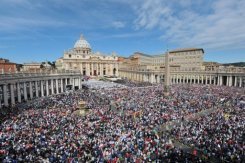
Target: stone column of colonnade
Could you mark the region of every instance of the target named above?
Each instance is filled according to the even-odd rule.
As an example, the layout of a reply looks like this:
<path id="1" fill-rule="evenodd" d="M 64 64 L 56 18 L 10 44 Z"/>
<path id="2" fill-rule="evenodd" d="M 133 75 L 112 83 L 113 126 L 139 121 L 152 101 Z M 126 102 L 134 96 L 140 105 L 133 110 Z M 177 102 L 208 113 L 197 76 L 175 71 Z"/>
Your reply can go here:
<path id="1" fill-rule="evenodd" d="M 64 88 L 63 79 L 62 77 L 60 80 L 60 93 L 63 93 L 64 92 Z"/>
<path id="2" fill-rule="evenodd" d="M 78 88 L 81 89 L 81 78 L 79 76 L 78 81 Z"/>
<path id="3" fill-rule="evenodd" d="M 35 81 L 35 96 L 38 97 L 39 97 L 38 82 L 39 81 Z"/>
<path id="4" fill-rule="evenodd" d="M 242 77 L 240 77 L 239 87 L 242 87 Z"/>
<path id="5" fill-rule="evenodd" d="M 51 95 L 54 94 L 54 83 L 52 78 L 51 81 Z"/>
<path id="6" fill-rule="evenodd" d="M 229 76 L 229 86 L 233 86 L 232 80 L 232 76 Z"/>
<path id="7" fill-rule="evenodd" d="M 237 87 L 237 76 L 235 76 L 235 81 L 234 86 Z"/>
<path id="8" fill-rule="evenodd" d="M 44 95 L 44 81 L 42 79 L 40 82 L 41 93 L 41 97 L 45 96 Z"/>
<path id="9" fill-rule="evenodd" d="M 7 106 L 9 105 L 8 102 L 7 87 L 7 84 L 4 84 L 3 87 L 4 103 L 4 105 Z"/>
<path id="10" fill-rule="evenodd" d="M 55 79 L 56 83 L 56 94 L 59 94 L 59 86 L 58 79 Z"/>
<path id="11" fill-rule="evenodd" d="M 228 75 L 226 78 L 226 86 L 230 86 L 230 77 Z"/>
<path id="12" fill-rule="evenodd" d="M 20 83 L 18 81 L 17 86 L 17 95 L 18 97 L 17 96 L 18 99 L 19 104 L 21 101 L 21 96 L 20 87 Z"/>
<path id="13" fill-rule="evenodd" d="M 24 96 L 24 100 L 27 100 L 27 93 L 26 82 L 23 82 L 23 88 Z"/>
<path id="14" fill-rule="evenodd" d="M 29 87 L 30 99 L 33 99 L 33 92 L 32 85 L 32 81 L 29 82 Z"/>
<path id="15" fill-rule="evenodd" d="M 15 99 L 14 88 L 14 84 L 11 83 L 10 85 L 10 89 L 11 103 L 13 105 L 15 105 Z"/>
<path id="16" fill-rule="evenodd" d="M 46 87 L 46 96 L 49 96 L 49 82 L 50 81 L 46 80 L 46 85 L 45 83 Z"/>

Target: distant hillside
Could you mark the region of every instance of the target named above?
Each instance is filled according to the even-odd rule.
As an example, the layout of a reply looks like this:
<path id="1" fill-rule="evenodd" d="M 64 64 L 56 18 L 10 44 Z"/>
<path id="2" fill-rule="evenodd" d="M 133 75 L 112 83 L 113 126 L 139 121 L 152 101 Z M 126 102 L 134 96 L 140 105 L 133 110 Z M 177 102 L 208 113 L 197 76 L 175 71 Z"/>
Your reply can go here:
<path id="1" fill-rule="evenodd" d="M 245 62 L 238 62 L 234 63 L 226 63 L 222 65 L 229 66 L 230 65 L 240 67 L 245 67 Z"/>

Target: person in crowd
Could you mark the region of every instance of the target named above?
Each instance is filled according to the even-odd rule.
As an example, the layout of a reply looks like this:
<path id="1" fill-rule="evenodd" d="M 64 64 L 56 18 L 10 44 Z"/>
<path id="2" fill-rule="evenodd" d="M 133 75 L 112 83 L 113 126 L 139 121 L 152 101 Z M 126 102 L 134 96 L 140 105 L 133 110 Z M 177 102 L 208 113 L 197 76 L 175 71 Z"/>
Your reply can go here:
<path id="1" fill-rule="evenodd" d="M 203 157 L 199 157 L 198 152 L 202 150 L 202 154 L 208 159 L 215 158 L 218 160 L 244 162 L 244 116 L 244 90 L 231 87 L 204 85 L 173 85 L 169 96 L 163 96 L 163 87 L 160 85 L 152 85 L 145 83 L 137 83 L 126 81 L 120 84 L 116 84 L 109 82 L 91 82 L 87 81 L 86 84 L 89 89 L 60 94 L 47 97 L 43 97 L 29 102 L 20 104 L 13 108 L 9 108 L 9 112 L 1 116 L 7 116 L 2 122 L 0 126 L 0 158 L 2 162 L 121 162 L 204 162 Z M 75 115 L 74 112 L 78 109 L 78 105 L 81 100 L 86 101 L 87 106 L 90 110 L 89 114 L 82 116 Z M 192 146 L 198 150 L 192 153 L 185 152 L 180 146 L 175 145 L 174 140 L 177 140 L 184 144 Z M 163 126 L 170 122 L 177 122 L 173 128 L 168 131 L 163 130 Z M 210 110 L 213 112 L 201 116 L 193 117 L 193 115 Z"/>

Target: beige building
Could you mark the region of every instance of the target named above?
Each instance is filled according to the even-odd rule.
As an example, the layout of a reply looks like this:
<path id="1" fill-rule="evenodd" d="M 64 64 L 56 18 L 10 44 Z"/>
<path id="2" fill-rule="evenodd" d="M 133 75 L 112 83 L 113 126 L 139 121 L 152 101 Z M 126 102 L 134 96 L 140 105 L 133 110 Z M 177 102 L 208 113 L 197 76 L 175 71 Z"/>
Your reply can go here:
<path id="1" fill-rule="evenodd" d="M 65 51 L 63 57 L 56 60 L 56 65 L 57 69 L 72 70 L 78 70 L 80 71 L 82 75 L 91 76 L 118 76 L 118 58 L 114 52 L 110 55 L 105 55 L 99 52 L 92 52 L 92 49 L 89 43 L 85 40 L 83 36 L 81 35 L 80 39 L 75 42 L 74 48 L 71 49 L 67 51 Z"/>
<path id="2" fill-rule="evenodd" d="M 200 48 L 189 48 L 185 49 L 180 49 L 174 50 L 167 52 L 169 54 L 170 76 L 170 84 L 206 84 L 221 85 L 234 86 L 245 87 L 245 67 L 224 66 L 213 62 L 204 62 L 203 59 L 204 54 L 204 50 Z M 166 54 L 154 55 L 149 55 L 137 52 L 127 58 L 120 58 L 119 69 L 119 73 L 120 77 L 127 78 L 131 80 L 148 82 L 155 83 L 163 83 L 165 75 L 165 58 Z"/>
<path id="3" fill-rule="evenodd" d="M 41 69 L 41 63 L 35 62 L 32 62 L 28 63 L 24 63 L 22 67 L 21 71 L 28 72 L 34 72 L 42 70 Z"/>

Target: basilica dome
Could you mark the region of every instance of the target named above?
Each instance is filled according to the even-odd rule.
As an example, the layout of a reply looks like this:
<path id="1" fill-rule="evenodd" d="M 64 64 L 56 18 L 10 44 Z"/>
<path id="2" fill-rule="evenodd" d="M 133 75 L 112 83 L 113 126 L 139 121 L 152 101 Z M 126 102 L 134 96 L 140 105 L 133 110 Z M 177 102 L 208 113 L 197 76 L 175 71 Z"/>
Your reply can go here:
<path id="1" fill-rule="evenodd" d="M 83 35 L 81 35 L 79 40 L 77 40 L 74 46 L 74 48 L 82 48 L 91 49 L 91 47 L 89 43 L 84 39 Z"/>

